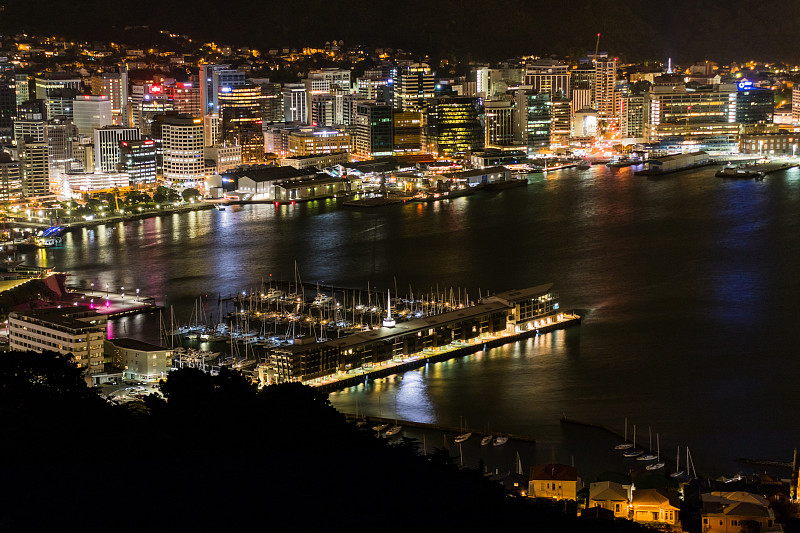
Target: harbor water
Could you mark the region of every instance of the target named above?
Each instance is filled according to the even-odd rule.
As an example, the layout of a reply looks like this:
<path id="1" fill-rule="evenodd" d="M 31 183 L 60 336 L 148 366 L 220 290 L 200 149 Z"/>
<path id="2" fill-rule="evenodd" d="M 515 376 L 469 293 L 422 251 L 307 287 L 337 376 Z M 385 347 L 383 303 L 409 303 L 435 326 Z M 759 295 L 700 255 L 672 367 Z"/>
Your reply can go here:
<path id="1" fill-rule="evenodd" d="M 646 444 L 648 427 L 659 433 L 662 451 L 674 455 L 676 446 L 690 446 L 698 472 L 719 475 L 748 469 L 733 462 L 739 456 L 789 460 L 800 439 L 799 417 L 792 407 L 800 362 L 797 356 L 800 334 L 800 169 L 771 174 L 763 181 L 714 178 L 715 166 L 653 179 L 633 176 L 636 167 L 617 169 L 595 166 L 588 170 L 569 169 L 530 176 L 530 186 L 427 204 L 411 203 L 361 210 L 343 207 L 333 200 L 283 206 L 252 205 L 189 213 L 76 230 L 66 235 L 64 246 L 27 254 L 27 262 L 72 273 L 72 282 L 122 288 L 154 297 L 186 322 L 199 295 L 207 295 L 205 313 L 219 317 L 218 298 L 257 288 L 261 279 L 293 279 L 296 260 L 302 281 L 355 288 L 400 289 L 424 293 L 435 287 L 465 287 L 471 296 L 554 281 L 564 309 L 582 309 L 583 325 L 367 383 L 331 394 L 331 401 L 343 411 L 364 413 L 457 427 L 461 416 L 475 429 L 529 435 L 536 439 L 535 454 L 523 462 L 573 461 L 585 476 L 597 469 L 621 469 L 612 438 L 598 431 L 567 429 L 558 422 L 562 416 L 622 428 L 624 417 L 637 426 L 637 442 Z M 158 317 L 141 315 L 112 321 L 111 334 L 158 342 Z"/>

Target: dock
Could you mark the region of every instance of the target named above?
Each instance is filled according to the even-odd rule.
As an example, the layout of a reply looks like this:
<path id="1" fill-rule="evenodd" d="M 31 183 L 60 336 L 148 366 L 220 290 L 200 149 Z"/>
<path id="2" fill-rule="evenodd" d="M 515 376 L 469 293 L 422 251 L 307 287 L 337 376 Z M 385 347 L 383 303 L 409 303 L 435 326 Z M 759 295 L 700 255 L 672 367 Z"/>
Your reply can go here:
<path id="1" fill-rule="evenodd" d="M 377 422 L 387 424 L 394 424 L 395 422 L 399 425 L 406 427 L 430 430 L 441 431 L 458 435 L 470 431 L 469 429 L 430 423 L 425 423 L 399 419 L 392 418 L 356 415 L 349 413 L 343 413 L 348 420 L 353 421 L 361 419 L 365 419 L 372 423 Z M 527 435 L 523 435 L 513 434 L 501 431 L 492 431 L 491 435 L 501 435 L 506 436 L 512 440 L 522 441 L 532 443 L 536 442 L 534 437 Z M 481 435 L 486 435 L 487 432 L 475 430 L 471 431 L 474 436 Z"/>
<path id="2" fill-rule="evenodd" d="M 100 314 L 112 318 L 156 311 L 163 307 L 156 304 L 155 299 L 144 295 L 138 295 L 134 293 L 116 293 L 99 290 L 88 290 L 72 287 L 68 290 L 77 297 L 74 301 L 79 304 L 86 305 Z"/>
<path id="3" fill-rule="evenodd" d="M 365 370 L 356 374 L 343 374 L 321 382 L 316 383 L 308 382 L 307 384 L 323 392 L 329 392 L 359 385 L 370 379 L 375 379 L 401 373 L 421 367 L 432 362 L 442 362 L 456 357 L 469 355 L 484 350 L 576 325 L 580 324 L 581 318 L 578 314 L 564 313 L 564 319 L 536 329 L 513 333 L 505 333 L 473 339 L 469 343 L 451 344 L 427 351 L 420 352 L 404 357 L 398 361 L 389 361 L 370 370 Z"/>

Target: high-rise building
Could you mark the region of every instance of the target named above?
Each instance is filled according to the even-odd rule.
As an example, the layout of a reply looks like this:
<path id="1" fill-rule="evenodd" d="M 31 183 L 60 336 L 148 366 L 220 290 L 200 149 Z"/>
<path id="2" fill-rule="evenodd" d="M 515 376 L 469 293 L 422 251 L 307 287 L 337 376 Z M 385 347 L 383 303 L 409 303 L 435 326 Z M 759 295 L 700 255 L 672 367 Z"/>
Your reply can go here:
<path id="1" fill-rule="evenodd" d="M 478 105 L 476 99 L 468 97 L 439 97 L 430 99 L 426 103 L 426 112 L 425 143 L 427 151 L 443 156 L 462 154 L 471 151 L 482 150 L 484 137 L 478 114 Z"/>
<path id="2" fill-rule="evenodd" d="M 688 90 L 685 85 L 670 83 L 659 83 L 660 78 L 656 78 L 656 83 L 645 95 L 646 130 L 645 135 L 648 142 L 658 142 L 668 137 L 680 136 L 686 139 L 693 139 L 712 136 L 727 137 L 729 143 L 737 143 L 740 124 L 736 122 L 737 86 L 732 84 L 723 84 Z"/>
<path id="3" fill-rule="evenodd" d="M 515 92 L 516 108 L 516 140 L 526 147 L 528 154 L 534 154 L 549 150 L 551 139 L 553 108 L 551 93 L 545 92 L 540 93 L 526 88 L 521 88 Z"/>
<path id="4" fill-rule="evenodd" d="M 302 124 L 308 124 L 307 104 L 306 93 L 306 85 L 302 83 L 286 83 L 283 88 L 283 97 L 284 119 L 287 122 L 298 122 Z"/>
<path id="5" fill-rule="evenodd" d="M 295 129 L 283 128 L 278 128 L 270 135 L 273 139 L 268 148 L 274 153 L 289 157 L 301 157 L 350 151 L 352 141 L 351 134 L 331 128 L 316 128 L 309 126 Z"/>
<path id="6" fill-rule="evenodd" d="M 530 87 L 537 92 L 545 92 L 554 95 L 558 93 L 566 97 L 571 96 L 570 83 L 570 73 L 568 65 L 556 60 L 541 59 L 526 64 L 525 85 Z"/>
<path id="7" fill-rule="evenodd" d="M 21 146 L 25 142 L 45 142 L 46 136 L 46 121 L 39 119 L 18 118 L 13 124 L 13 135 L 14 141 L 17 146 Z M 26 116 L 42 116 L 29 114 Z"/>
<path id="8" fill-rule="evenodd" d="M 73 112 L 73 122 L 77 128 L 79 134 L 90 136 L 94 135 L 94 130 L 112 125 L 113 110 L 111 101 L 108 96 L 104 95 L 95 96 L 85 95 L 80 95 L 75 98 Z"/>
<path id="9" fill-rule="evenodd" d="M 551 145 L 566 145 L 571 134 L 571 124 L 572 114 L 571 107 L 572 103 L 570 99 L 558 93 L 551 97 L 551 118 L 552 116 L 550 141 Z"/>
<path id="10" fill-rule="evenodd" d="M 30 79 L 28 74 L 19 73 L 14 75 L 15 81 L 15 98 L 17 106 L 31 99 L 30 83 Z"/>
<path id="11" fill-rule="evenodd" d="M 333 87 L 337 87 L 340 91 L 348 92 L 352 92 L 351 81 L 351 72 L 349 69 L 329 68 L 322 68 L 322 69 L 310 71 L 308 74 L 307 80 L 311 81 L 310 92 L 323 92 L 328 93 L 332 92 Z"/>
<path id="12" fill-rule="evenodd" d="M 513 112 L 513 105 L 509 100 L 503 99 L 497 100 L 486 100 L 484 103 L 484 142 L 485 148 L 502 148 L 514 145 Z"/>
<path id="13" fill-rule="evenodd" d="M 396 155 L 413 154 L 422 152 L 422 143 L 423 113 L 415 111 L 403 111 L 395 110 L 393 114 L 393 150 Z"/>
<path id="14" fill-rule="evenodd" d="M 222 140 L 220 128 L 220 122 L 218 114 L 210 114 L 203 117 L 204 131 L 204 147 L 212 146 L 220 144 Z"/>
<path id="15" fill-rule="evenodd" d="M 16 81 L 13 64 L 7 61 L 6 57 L 0 57 L 0 143 L 11 138 L 12 130 L 12 123 L 16 115 L 17 108 L 16 101 Z"/>
<path id="16" fill-rule="evenodd" d="M 435 77 L 429 65 L 425 63 L 415 63 L 407 67 L 398 69 L 398 73 L 394 79 L 394 108 L 406 111 L 424 111 L 426 100 L 435 96 Z"/>
<path id="17" fill-rule="evenodd" d="M 200 185 L 204 178 L 205 163 L 204 158 L 204 149 L 203 119 L 184 115 L 166 117 L 161 128 L 163 155 L 164 180 L 182 186 L 192 187 Z"/>
<path id="18" fill-rule="evenodd" d="M 59 73 L 47 78 L 35 78 L 35 99 L 45 100 L 49 94 L 55 90 L 66 89 L 71 89 L 76 91 L 76 93 L 81 91 L 82 85 L 81 79 L 72 77 L 64 73 Z"/>
<path id="19" fill-rule="evenodd" d="M 792 123 L 795 125 L 800 124 L 800 83 L 796 83 L 793 85 L 792 92 L 791 108 L 792 110 Z"/>
<path id="20" fill-rule="evenodd" d="M 48 147 L 46 142 L 25 142 L 18 148 L 20 156 L 20 161 L 22 168 L 22 192 L 24 197 L 31 197 L 45 195 L 49 193 Z"/>
<path id="21" fill-rule="evenodd" d="M 18 200 L 22 197 L 22 168 L 20 162 L 13 160 L 11 156 L 8 152 L 0 151 L 0 201 L 5 202 L 12 202 Z"/>
<path id="22" fill-rule="evenodd" d="M 131 88 L 130 104 L 132 112 L 132 126 L 136 127 L 140 130 L 141 134 L 147 136 L 152 135 L 152 125 L 155 116 L 164 114 L 173 110 L 173 103 L 168 97 L 164 89 L 164 85 L 153 81 L 146 81 L 133 84 Z"/>
<path id="23" fill-rule="evenodd" d="M 316 94 L 311 96 L 309 109 L 311 110 L 311 125 L 316 126 L 332 126 L 335 122 L 335 100 L 333 95 L 327 93 L 325 94 Z"/>
<path id="24" fill-rule="evenodd" d="M 151 139 L 139 139 L 141 140 L 120 141 L 120 165 L 121 171 L 128 174 L 132 186 L 139 187 L 151 185 L 156 183 L 156 150 L 155 141 Z"/>
<path id="25" fill-rule="evenodd" d="M 594 62 L 594 83 L 593 98 L 598 114 L 599 120 L 609 122 L 616 120 L 617 116 L 617 94 L 615 90 L 617 67 L 615 59 L 599 58 Z"/>
<path id="26" fill-rule="evenodd" d="M 774 93 L 772 90 L 755 87 L 749 80 L 742 80 L 737 83 L 736 104 L 736 122 L 743 124 L 764 124 L 773 122 L 774 110 L 775 106 L 774 99 Z"/>
<path id="27" fill-rule="evenodd" d="M 120 142 L 138 140 L 141 138 L 141 133 L 138 128 L 118 126 L 108 126 L 94 131 L 94 144 L 95 170 L 101 172 L 117 172 L 117 166 L 120 162 Z"/>
<path id="28" fill-rule="evenodd" d="M 644 96 L 638 95 L 630 95 L 621 98 L 620 107 L 620 133 L 623 138 L 644 138 L 645 134 L 645 100 Z"/>
<path id="29" fill-rule="evenodd" d="M 218 98 L 220 113 L 222 138 L 225 144 L 235 144 L 242 147 L 242 161 L 246 163 L 262 162 L 264 158 L 264 140 L 262 128 L 261 105 L 261 87 L 251 83 L 221 88 Z"/>
<path id="30" fill-rule="evenodd" d="M 263 123 L 280 122 L 284 120 L 283 95 L 281 84 L 277 83 L 271 83 L 267 80 L 260 82 L 253 81 L 261 87 L 261 110 Z"/>
<path id="31" fill-rule="evenodd" d="M 201 116 L 202 110 L 200 88 L 194 81 L 187 81 L 185 82 L 177 82 L 173 84 L 166 85 L 164 89 L 168 99 L 172 101 L 172 107 L 176 112 L 196 116 Z"/>
<path id="32" fill-rule="evenodd" d="M 45 99 L 47 116 L 48 120 L 58 117 L 64 118 L 72 120 L 74 112 L 74 102 L 78 91 L 68 88 L 62 89 L 54 89 L 49 92 Z"/>
<path id="33" fill-rule="evenodd" d="M 371 158 L 392 155 L 393 149 L 392 123 L 393 111 L 391 107 L 384 102 L 370 103 L 362 103 L 357 106 L 356 123 L 356 136 L 355 151 L 357 155 L 366 158 Z"/>
<path id="34" fill-rule="evenodd" d="M 109 101 L 111 106 L 112 120 L 112 125 L 127 125 L 128 83 L 127 70 L 124 66 L 119 72 L 104 72 L 92 77 L 90 82 L 91 86 L 92 95 L 97 96 L 106 96 Z"/>
<path id="35" fill-rule="evenodd" d="M 50 176 L 54 176 L 59 173 L 63 173 L 72 170 L 73 154 L 73 142 L 78 138 L 78 132 L 76 127 L 71 121 L 59 118 L 48 121 L 46 128 L 46 140 L 48 148 L 48 168 Z"/>

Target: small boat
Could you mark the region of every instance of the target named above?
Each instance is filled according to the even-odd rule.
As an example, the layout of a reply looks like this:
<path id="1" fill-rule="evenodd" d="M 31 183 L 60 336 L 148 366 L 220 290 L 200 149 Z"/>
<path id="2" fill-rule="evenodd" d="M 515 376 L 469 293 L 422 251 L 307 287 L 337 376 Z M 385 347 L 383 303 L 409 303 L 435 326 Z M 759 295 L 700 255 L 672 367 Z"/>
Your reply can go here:
<path id="1" fill-rule="evenodd" d="M 674 478 L 678 478 L 684 475 L 684 471 L 680 470 L 680 449 L 678 445 L 677 449 L 676 458 L 676 471 L 670 474 L 670 477 Z"/>
<path id="2" fill-rule="evenodd" d="M 389 427 L 389 424 L 380 424 L 373 426 L 373 430 L 379 433 L 385 430 Z"/>
<path id="3" fill-rule="evenodd" d="M 623 457 L 628 458 L 633 458 L 643 454 L 644 452 L 641 450 L 636 449 L 635 444 L 636 446 L 636 426 L 634 423 L 633 440 L 632 446 L 623 453 Z"/>
<path id="4" fill-rule="evenodd" d="M 214 207 L 219 211 L 225 211 L 226 209 L 227 208 L 223 205 L 218 204 Z"/>
<path id="5" fill-rule="evenodd" d="M 664 468 L 665 463 L 660 461 L 660 444 L 659 435 L 657 432 L 657 456 L 656 461 L 658 462 L 646 466 L 647 471 L 651 471 L 658 470 Z"/>
<path id="6" fill-rule="evenodd" d="M 493 446 L 500 446 L 505 444 L 509 441 L 507 436 L 498 436 L 494 438 L 493 442 Z"/>
<path id="7" fill-rule="evenodd" d="M 493 442 L 493 436 L 491 435 L 485 435 L 481 440 L 481 446 L 485 446 Z"/>
<path id="8" fill-rule="evenodd" d="M 624 431 L 624 438 L 625 442 L 622 443 L 615 446 L 615 449 L 620 450 L 624 450 L 629 449 L 633 447 L 633 443 L 627 442 L 627 417 L 625 418 Z"/>
<path id="9" fill-rule="evenodd" d="M 399 434 L 402 429 L 402 426 L 396 424 L 396 425 L 393 426 L 387 429 L 385 435 L 388 436 L 394 436 L 398 434 Z"/>
<path id="10" fill-rule="evenodd" d="M 659 457 L 651 452 L 652 448 L 652 435 L 650 427 L 649 429 L 650 436 L 649 443 L 649 447 L 647 448 L 651 451 L 647 453 L 638 457 L 637 460 L 642 461 L 650 461 L 655 460 Z"/>
<path id="11" fill-rule="evenodd" d="M 578 163 L 577 168 L 580 170 L 585 170 L 590 169 L 592 165 L 591 163 L 592 162 L 587 159 L 583 159 Z"/>
<path id="12" fill-rule="evenodd" d="M 462 433 L 455 437 L 454 441 L 457 443 L 461 443 L 464 442 L 469 439 L 472 435 L 472 433 L 468 431 L 464 433 L 464 429 L 465 428 L 461 427 L 460 430 Z"/>
<path id="13" fill-rule="evenodd" d="M 763 177 L 763 172 L 759 170 L 755 169 L 739 167 L 727 167 L 715 173 L 715 177 L 726 178 L 746 179 Z"/>

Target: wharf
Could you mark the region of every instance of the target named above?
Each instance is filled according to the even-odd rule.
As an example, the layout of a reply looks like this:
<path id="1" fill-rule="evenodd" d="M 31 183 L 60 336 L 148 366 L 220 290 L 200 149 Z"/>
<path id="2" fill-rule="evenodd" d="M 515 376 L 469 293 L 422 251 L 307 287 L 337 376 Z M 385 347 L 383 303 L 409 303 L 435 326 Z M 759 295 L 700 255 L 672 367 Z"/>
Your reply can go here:
<path id="1" fill-rule="evenodd" d="M 435 349 L 416 353 L 403 358 L 399 361 L 390 361 L 371 370 L 366 370 L 354 375 L 346 374 L 334 377 L 325 381 L 307 384 L 323 392 L 329 392 L 355 386 L 365 382 L 370 378 L 374 379 L 400 373 L 424 366 L 431 362 L 440 362 L 461 356 L 469 355 L 476 352 L 514 342 L 531 337 L 580 324 L 581 318 L 578 314 L 564 313 L 564 318 L 560 321 L 533 330 L 529 330 L 517 333 L 504 333 L 473 339 L 470 343 L 451 344 Z"/>
<path id="2" fill-rule="evenodd" d="M 470 431 L 475 436 L 488 434 L 482 431 L 471 431 L 466 428 L 461 428 L 437 424 L 417 422 L 392 418 L 356 415 L 349 413 L 343 413 L 348 420 L 354 421 L 364 419 L 372 423 L 376 422 L 394 424 L 395 422 L 399 425 L 406 427 L 441 431 L 458 435 Z M 514 440 L 535 443 L 536 441 L 532 436 L 512 434 L 500 431 L 494 431 L 490 433 L 496 436 L 500 435 L 507 436 L 509 439 Z"/>
<path id="3" fill-rule="evenodd" d="M 214 209 L 216 205 L 209 203 L 202 202 L 181 206 L 165 207 L 158 210 L 146 211 L 130 214 L 118 215 L 96 218 L 89 220 L 82 220 L 66 222 L 58 222 L 64 232 L 81 228 L 143 219 L 163 216 L 201 210 Z M 15 227 L 22 227 L 38 229 L 45 229 L 51 226 L 50 220 L 46 222 L 30 220 L 26 217 L 7 217 L 7 225 Z"/>
<path id="4" fill-rule="evenodd" d="M 343 206 L 350 207 L 380 207 L 397 204 L 405 203 L 411 200 L 411 197 L 405 197 L 392 196 L 388 197 L 363 198 L 346 201 L 342 203 Z"/>
<path id="5" fill-rule="evenodd" d="M 664 171 L 651 169 L 649 168 L 634 172 L 635 177 L 636 176 L 658 177 L 705 167 L 718 164 L 716 161 L 708 161 L 707 162 Z"/>
<path id="6" fill-rule="evenodd" d="M 117 293 L 113 293 L 99 290 L 93 290 L 89 291 L 74 287 L 68 289 L 77 297 L 74 301 L 80 304 L 87 305 L 100 314 L 113 318 L 129 315 L 152 312 L 160 309 L 163 307 L 156 304 L 154 298 L 142 295 Z"/>

